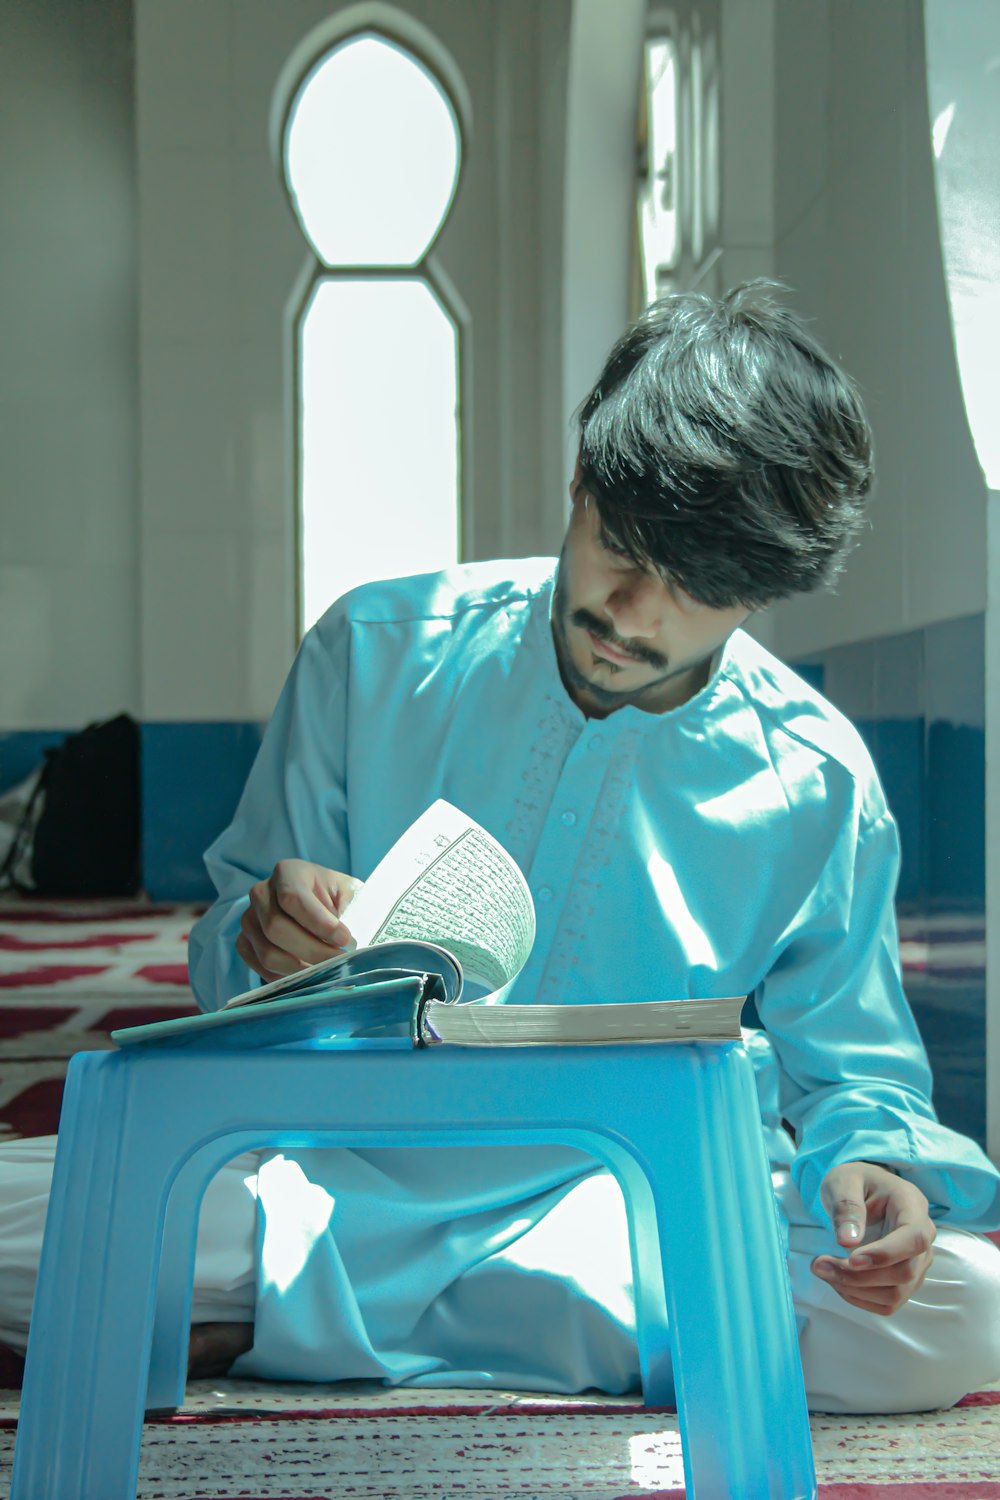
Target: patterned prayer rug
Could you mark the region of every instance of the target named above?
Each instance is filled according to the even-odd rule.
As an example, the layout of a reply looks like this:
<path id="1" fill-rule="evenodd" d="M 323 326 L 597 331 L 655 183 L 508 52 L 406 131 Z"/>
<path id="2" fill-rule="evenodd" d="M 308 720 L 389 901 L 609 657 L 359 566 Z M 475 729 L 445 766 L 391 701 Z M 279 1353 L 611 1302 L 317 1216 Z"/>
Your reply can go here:
<path id="1" fill-rule="evenodd" d="M 186 940 L 198 909 L 187 906 L 150 906 L 136 902 L 39 902 L 3 898 L 0 909 L 0 1138 L 51 1134 L 56 1130 L 67 1061 L 74 1052 L 110 1047 L 110 1030 L 151 1019 L 164 1019 L 197 1011 L 187 981 Z"/>
<path id="2" fill-rule="evenodd" d="M 138 1500 L 328 1500 L 351 1496 L 383 1500 L 680 1500 L 684 1493 L 676 1415 L 644 1409 L 636 1399 L 592 1395 L 570 1399 L 495 1392 L 387 1390 L 369 1381 L 327 1387 L 224 1380 L 192 1382 L 181 1412 L 145 1424 Z M 108 1046 L 112 1028 L 194 1011 L 186 980 L 185 947 L 195 908 L 118 902 L 58 903 L 3 899 L 0 910 L 0 1136 L 54 1133 L 67 1058 L 78 1050 Z M 968 1397 L 952 1411 L 879 1418 L 812 1417 L 821 1500 L 1000 1500 L 1000 1384 Z M 0 1353 L 0 1430 L 0 1495 L 8 1494 L 21 1362 Z"/>
<path id="3" fill-rule="evenodd" d="M 677 1418 L 670 1412 L 644 1410 L 636 1400 L 595 1395 L 566 1399 L 491 1392 L 488 1403 L 470 1392 L 387 1390 L 367 1382 L 324 1387 L 258 1385 L 246 1381 L 192 1382 L 182 1413 L 145 1424 L 137 1500 L 409 1500 L 682 1500 L 684 1490 Z M 815 1417 L 811 1418 L 820 1500 L 1000 1500 L 1000 1394 L 1000 1388 L 970 1398 L 955 1411 L 886 1418 Z M 0 1401 L 0 1494 L 6 1494 L 12 1457 L 14 1395 Z"/>

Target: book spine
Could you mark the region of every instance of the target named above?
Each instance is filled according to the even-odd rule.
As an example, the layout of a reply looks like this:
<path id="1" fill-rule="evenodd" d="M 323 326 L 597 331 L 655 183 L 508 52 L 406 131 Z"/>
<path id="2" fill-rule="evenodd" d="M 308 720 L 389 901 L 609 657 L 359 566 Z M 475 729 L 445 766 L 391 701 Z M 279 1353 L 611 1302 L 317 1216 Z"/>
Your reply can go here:
<path id="1" fill-rule="evenodd" d="M 410 1019 L 410 1038 L 414 1048 L 423 1048 L 440 1039 L 435 1036 L 426 1022 L 425 1014 L 429 1001 L 433 998 L 435 989 L 440 982 L 437 976 L 431 976 L 425 973 L 420 975 L 420 992 L 414 1003 Z"/>

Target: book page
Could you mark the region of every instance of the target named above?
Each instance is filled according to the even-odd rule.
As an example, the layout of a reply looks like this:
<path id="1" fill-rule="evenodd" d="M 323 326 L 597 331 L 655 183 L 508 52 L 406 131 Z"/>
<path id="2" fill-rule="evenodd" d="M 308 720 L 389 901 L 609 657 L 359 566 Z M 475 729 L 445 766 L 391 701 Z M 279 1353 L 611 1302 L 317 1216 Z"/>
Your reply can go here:
<path id="1" fill-rule="evenodd" d="M 530 1045 L 568 1045 L 655 1042 L 739 1042 L 742 1036 L 740 1019 L 746 996 L 689 1000 L 573 1004 L 507 1005 L 496 1007 L 449 1005 L 433 999 L 423 1008 L 419 1022 L 423 1044 L 447 1043 L 467 1046 Z"/>
<path id="2" fill-rule="evenodd" d="M 442 799 L 437 801 L 403 834 L 341 914 L 359 946 L 408 938 L 435 943 L 449 950 L 460 962 L 468 980 L 493 992 L 506 992 L 523 966 L 534 942 L 535 920 L 531 895 L 523 874 L 507 852 L 479 824 Z"/>

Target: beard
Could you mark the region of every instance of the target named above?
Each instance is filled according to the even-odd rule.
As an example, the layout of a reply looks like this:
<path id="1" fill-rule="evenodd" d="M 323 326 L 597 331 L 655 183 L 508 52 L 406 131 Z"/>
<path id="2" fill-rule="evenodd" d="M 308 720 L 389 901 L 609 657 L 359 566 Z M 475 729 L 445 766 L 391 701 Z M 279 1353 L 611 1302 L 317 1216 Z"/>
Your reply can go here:
<path id="1" fill-rule="evenodd" d="M 571 580 L 565 566 L 565 546 L 559 560 L 552 609 L 552 631 L 561 676 L 569 694 L 579 706 L 578 694 L 585 694 L 604 714 L 636 701 L 671 678 L 691 669 L 690 662 L 671 670 L 669 658 L 640 643 L 619 640 L 603 621 L 584 608 L 573 608 L 570 602 Z M 588 673 L 577 666 L 569 641 L 569 630 L 572 625 L 590 632 L 597 638 L 634 657 L 635 665 L 650 668 L 658 675 L 634 687 L 615 689 L 609 684 L 617 675 L 630 669 L 631 663 L 615 663 L 594 654 L 592 672 Z"/>

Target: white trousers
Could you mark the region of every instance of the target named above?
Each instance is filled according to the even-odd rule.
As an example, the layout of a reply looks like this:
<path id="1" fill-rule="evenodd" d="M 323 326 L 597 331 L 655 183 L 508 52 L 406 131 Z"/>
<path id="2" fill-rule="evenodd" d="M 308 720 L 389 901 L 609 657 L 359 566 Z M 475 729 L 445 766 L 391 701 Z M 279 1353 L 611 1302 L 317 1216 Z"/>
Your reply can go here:
<path id="1" fill-rule="evenodd" d="M 1000 1378 L 1000 1252 L 984 1237 L 959 1228 L 939 1227 L 932 1266 L 921 1289 L 894 1315 L 884 1318 L 852 1307 L 809 1270 L 814 1255 L 832 1250 L 829 1227 L 810 1221 L 786 1175 L 775 1180 L 789 1224 L 789 1268 L 810 1410 L 835 1413 L 883 1413 L 928 1410 L 950 1406 L 970 1391 Z M 627 1333 L 631 1286 L 625 1208 L 616 1182 L 602 1171 L 581 1181 L 514 1244 L 487 1256 L 454 1284 L 442 1315 L 475 1346 L 477 1306 L 512 1308 L 527 1297 L 532 1317 L 546 1322 L 549 1346 L 573 1346 L 574 1372 L 586 1369 L 586 1341 L 594 1341 L 596 1370 L 638 1371 L 634 1345 Z M 192 1321 L 254 1321 L 258 1254 L 257 1211 L 257 1152 L 233 1159 L 207 1187 L 198 1232 Z M 39 1137 L 0 1144 L 0 1340 L 23 1352 L 26 1344 L 51 1178 L 56 1137 Z M 566 1278 L 567 1253 L 572 1262 L 569 1288 Z"/>

